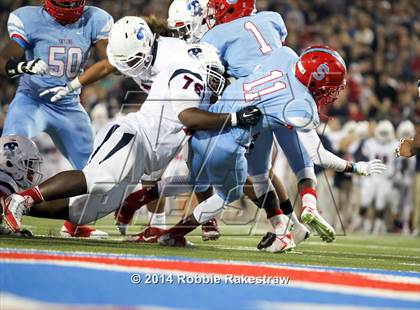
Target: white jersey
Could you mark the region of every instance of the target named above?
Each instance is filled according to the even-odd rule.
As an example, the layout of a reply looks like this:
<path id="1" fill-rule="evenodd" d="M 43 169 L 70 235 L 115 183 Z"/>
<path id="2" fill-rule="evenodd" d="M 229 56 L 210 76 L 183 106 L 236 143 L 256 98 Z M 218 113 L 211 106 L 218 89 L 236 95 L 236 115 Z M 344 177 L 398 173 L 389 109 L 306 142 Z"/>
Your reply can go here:
<path id="1" fill-rule="evenodd" d="M 380 159 L 386 166 L 386 170 L 383 174 L 379 175 L 375 175 L 375 177 L 384 178 L 391 178 L 395 173 L 395 150 L 399 143 L 395 140 L 393 140 L 389 143 L 385 144 L 381 144 L 374 138 L 368 138 L 364 144 L 362 150 L 363 155 L 367 157 L 369 161 L 375 159 Z"/>
<path id="2" fill-rule="evenodd" d="M 156 53 L 149 75 L 141 75 L 133 79 L 139 86 L 144 92 L 149 93 L 150 90 L 155 79 L 160 72 L 165 71 L 169 67 L 175 62 L 180 63 L 178 62 L 190 61 L 188 54 L 185 52 L 187 48 L 187 43 L 183 40 L 177 38 L 163 37 L 159 37 L 157 40 Z"/>

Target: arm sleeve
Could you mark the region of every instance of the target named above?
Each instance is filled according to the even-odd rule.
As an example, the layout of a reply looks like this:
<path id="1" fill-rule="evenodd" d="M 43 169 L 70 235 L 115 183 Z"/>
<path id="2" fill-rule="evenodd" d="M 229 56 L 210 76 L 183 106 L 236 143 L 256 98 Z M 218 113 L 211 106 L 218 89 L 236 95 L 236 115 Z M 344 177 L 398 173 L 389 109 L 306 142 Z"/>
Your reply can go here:
<path id="1" fill-rule="evenodd" d="M 96 8 L 96 10 L 94 14 L 94 22 L 91 40 L 94 45 L 97 41 L 104 39 L 107 39 L 114 22 L 112 16 L 103 10 L 98 8 Z"/>
<path id="2" fill-rule="evenodd" d="M 276 13 L 276 17 L 275 19 L 276 23 L 276 28 L 279 33 L 283 46 L 285 42 L 287 37 L 288 33 L 286 26 L 283 19 L 280 14 Z"/>
<path id="3" fill-rule="evenodd" d="M 183 111 L 190 108 L 198 108 L 201 102 L 204 95 L 205 86 L 202 80 L 200 75 L 195 73 L 188 70 L 176 70 L 170 79 L 169 84 L 170 95 L 172 106 L 177 116 Z"/>
<path id="4" fill-rule="evenodd" d="M 9 16 L 7 24 L 10 40 L 11 39 L 15 41 L 24 49 L 30 49 L 32 45 L 31 42 L 30 37 L 25 28 L 24 17 L 24 11 L 19 9 L 12 12 Z"/>
<path id="5" fill-rule="evenodd" d="M 322 144 L 320 139 L 315 129 L 310 131 L 297 131 L 299 139 L 301 143 L 304 147 L 310 157 L 315 164 L 327 169 L 332 169 L 339 172 L 343 172 L 347 166 L 347 162 L 341 158 L 326 150 Z"/>

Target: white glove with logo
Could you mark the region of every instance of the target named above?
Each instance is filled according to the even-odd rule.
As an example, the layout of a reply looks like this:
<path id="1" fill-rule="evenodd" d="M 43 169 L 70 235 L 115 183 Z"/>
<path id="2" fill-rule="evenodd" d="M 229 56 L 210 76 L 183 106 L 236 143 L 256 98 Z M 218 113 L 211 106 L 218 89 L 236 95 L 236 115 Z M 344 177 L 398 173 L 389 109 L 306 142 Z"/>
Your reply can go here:
<path id="1" fill-rule="evenodd" d="M 361 162 L 353 163 L 353 172 L 359 175 L 366 176 L 368 176 L 374 174 L 380 174 L 386 170 L 386 167 L 381 160 L 376 159 L 368 162 Z"/>
<path id="2" fill-rule="evenodd" d="M 59 86 L 48 89 L 39 94 L 42 97 L 49 94 L 54 94 L 51 99 L 51 102 L 56 102 L 62 99 L 67 96 L 72 92 L 82 87 L 82 85 L 79 80 L 80 79 L 76 78 L 65 86 Z"/>
<path id="3" fill-rule="evenodd" d="M 32 75 L 37 74 L 41 75 L 45 75 L 48 71 L 48 66 L 43 60 L 39 59 L 35 59 L 35 60 L 28 61 L 26 62 L 22 62 L 18 64 L 17 71 L 20 73 L 24 73 Z"/>

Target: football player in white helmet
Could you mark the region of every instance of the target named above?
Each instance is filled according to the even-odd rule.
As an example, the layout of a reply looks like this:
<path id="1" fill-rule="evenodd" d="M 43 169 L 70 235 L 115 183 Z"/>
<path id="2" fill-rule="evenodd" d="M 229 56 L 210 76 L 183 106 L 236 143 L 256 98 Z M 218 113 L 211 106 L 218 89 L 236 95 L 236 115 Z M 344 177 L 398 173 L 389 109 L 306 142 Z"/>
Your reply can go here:
<path id="1" fill-rule="evenodd" d="M 6 197 L 23 189 L 38 185 L 42 178 L 42 174 L 40 170 L 42 159 L 37 147 L 34 142 L 27 138 L 14 135 L 0 137 L 0 197 Z M 0 234 L 8 234 L 12 232 L 3 225 L 3 211 L 0 205 Z M 31 233 L 27 230 L 22 229 L 16 234 L 27 235 L 31 235 Z"/>
<path id="2" fill-rule="evenodd" d="M 200 41 L 205 32 L 209 30 L 204 18 L 206 16 L 208 0 L 174 0 L 170 6 L 168 16 L 168 27 L 177 33 L 179 38 L 183 39 L 188 43 L 196 43 Z"/>
<path id="3" fill-rule="evenodd" d="M 385 214 L 385 207 L 389 205 L 393 207 L 395 200 L 392 194 L 393 184 L 393 177 L 395 173 L 395 160 L 394 151 L 397 144 L 394 127 L 390 121 L 386 120 L 382 120 L 376 126 L 373 137 L 366 140 L 362 148 L 363 155 L 369 160 L 380 159 L 386 165 L 386 169 L 382 174 L 372 175 L 363 179 L 361 185 L 361 207 L 359 211 L 360 219 L 352 225 L 355 230 L 361 225 L 366 232 L 384 233 L 387 231 L 384 220 Z M 371 222 L 368 218 L 368 210 L 371 204 L 373 204 L 375 211 L 374 219 L 372 228 Z"/>
<path id="4" fill-rule="evenodd" d="M 244 127 L 255 125 L 259 120 L 261 112 L 253 106 L 248 106 L 237 112 L 224 114 L 213 113 L 201 110 L 197 107 L 214 91 L 221 91 L 222 87 L 215 84 L 225 82 L 222 76 L 224 68 L 217 56 L 209 59 L 218 61 L 209 63 L 203 53 L 218 53 L 211 46 L 195 47 L 184 49 L 181 59 L 173 58 L 166 67 L 162 67 L 155 76 L 148 98 L 138 112 L 129 114 L 110 124 L 99 132 L 95 140 L 95 148 L 86 167 L 82 170 L 65 171 L 47 180 L 40 185 L 0 200 L 5 210 L 5 220 L 13 231 L 19 230 L 22 214 L 38 203 L 86 194 L 90 194 L 86 202 L 79 205 L 72 204 L 71 208 L 55 210 L 58 215 L 68 211 L 70 220 L 76 224 L 81 224 L 91 222 L 114 211 L 135 187 L 143 174 L 148 174 L 166 167 L 188 139 L 184 127 L 195 130 L 216 130 L 230 126 L 240 126 Z M 126 17 L 115 23 L 110 35 L 108 53 L 112 53 L 114 58 L 122 61 L 125 56 L 124 71 L 134 75 L 141 73 L 153 68 L 159 54 L 159 46 L 153 48 L 147 52 L 146 45 L 138 44 L 138 40 L 147 40 L 148 29 L 144 25 L 144 21 L 137 17 Z M 137 50 L 129 48 L 125 54 L 113 44 L 123 44 L 113 36 L 129 41 L 137 46 Z M 152 55 L 151 66 L 147 67 L 142 59 L 147 60 Z M 212 83 L 211 87 L 207 85 L 207 81 Z M 135 55 L 141 56 L 132 58 Z"/>

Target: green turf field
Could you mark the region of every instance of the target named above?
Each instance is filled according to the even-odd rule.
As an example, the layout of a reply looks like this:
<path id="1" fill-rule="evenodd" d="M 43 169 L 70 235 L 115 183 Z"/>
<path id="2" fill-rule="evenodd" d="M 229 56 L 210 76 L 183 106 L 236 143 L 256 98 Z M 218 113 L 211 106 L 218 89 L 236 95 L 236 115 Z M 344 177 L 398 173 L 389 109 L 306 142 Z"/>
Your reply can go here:
<path id="1" fill-rule="evenodd" d="M 194 248 L 168 248 L 158 245 L 136 244 L 123 242 L 116 229 L 112 224 L 112 218 L 108 217 L 98 222 L 97 227 L 110 233 L 112 237 L 108 240 L 69 239 L 57 238 L 62 221 L 45 220 L 26 217 L 24 221 L 24 226 L 31 229 L 34 233 L 43 237 L 26 238 L 0 237 L 0 247 L 92 252 L 117 253 L 163 256 L 177 256 L 198 258 L 285 263 L 347 267 L 372 268 L 420 272 L 420 238 L 397 235 L 380 236 L 364 235 L 346 235 L 338 236 L 336 242 L 330 244 L 322 243 L 318 237 L 313 235 L 310 239 L 299 246 L 294 252 L 283 254 L 274 254 L 261 252 L 256 249 L 256 244 L 260 241 L 263 230 L 257 231 L 258 235 L 249 236 L 245 227 L 236 228 L 221 226 L 222 238 L 217 241 L 203 242 L 198 234 L 188 237 L 194 244 Z M 136 233 L 142 229 L 142 225 L 135 225 L 130 228 L 130 233 Z"/>

